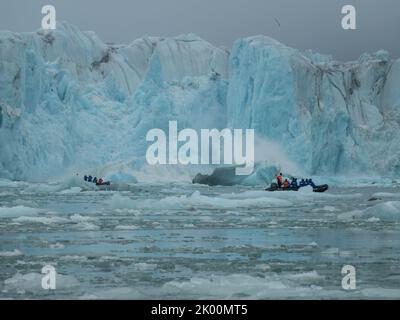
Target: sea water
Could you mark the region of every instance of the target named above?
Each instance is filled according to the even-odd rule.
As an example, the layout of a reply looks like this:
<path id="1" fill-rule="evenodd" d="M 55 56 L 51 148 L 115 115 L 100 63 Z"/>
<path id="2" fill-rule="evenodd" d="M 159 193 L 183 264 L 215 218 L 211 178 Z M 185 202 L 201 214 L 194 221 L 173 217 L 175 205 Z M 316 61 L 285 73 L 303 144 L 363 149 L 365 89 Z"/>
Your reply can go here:
<path id="1" fill-rule="evenodd" d="M 320 194 L 305 190 L 298 192 L 265 192 L 262 187 L 212 187 L 182 183 L 176 184 L 137 184 L 122 191 L 86 191 L 79 187 L 61 188 L 57 185 L 2 181 L 0 185 L 0 298 L 89 299 L 245 299 L 300 298 L 309 299 L 400 298 L 400 192 L 397 186 L 332 187 L 328 192 Z M 44 290 L 41 285 L 43 275 L 41 271 L 44 265 L 53 265 L 57 273 L 55 290 Z M 343 277 L 341 270 L 347 264 L 356 268 L 356 290 L 344 290 L 341 285 Z"/>

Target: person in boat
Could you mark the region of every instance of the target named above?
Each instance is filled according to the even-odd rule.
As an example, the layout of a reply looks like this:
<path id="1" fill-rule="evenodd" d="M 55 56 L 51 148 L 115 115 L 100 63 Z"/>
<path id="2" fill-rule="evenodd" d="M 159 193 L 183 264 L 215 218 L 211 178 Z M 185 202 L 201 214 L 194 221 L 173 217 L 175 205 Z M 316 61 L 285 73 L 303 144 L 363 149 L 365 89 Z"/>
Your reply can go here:
<path id="1" fill-rule="evenodd" d="M 281 172 L 277 177 L 277 180 L 278 188 L 281 188 L 282 186 L 283 180 L 283 176 Z"/>
<path id="2" fill-rule="evenodd" d="M 293 177 L 291 182 L 290 185 L 291 188 L 298 188 L 298 186 L 297 179 Z"/>
<path id="3" fill-rule="evenodd" d="M 300 184 L 299 186 L 302 187 L 306 186 L 305 180 L 303 179 L 301 179 Z"/>
<path id="4" fill-rule="evenodd" d="M 310 185 L 314 188 L 316 188 L 316 186 L 312 179 L 310 179 L 308 180 L 309 184 Z"/>
<path id="5" fill-rule="evenodd" d="M 288 180 L 289 179 L 285 179 L 283 186 L 285 189 L 289 188 L 290 184 Z"/>
<path id="6" fill-rule="evenodd" d="M 97 177 L 94 177 L 93 179 L 93 183 L 97 184 L 96 183 L 98 182 Z"/>
<path id="7" fill-rule="evenodd" d="M 87 181 L 88 179 L 87 175 L 84 176 L 84 181 Z"/>
<path id="8" fill-rule="evenodd" d="M 92 182 L 93 177 L 90 175 L 89 176 L 87 181 L 89 182 Z"/>
<path id="9" fill-rule="evenodd" d="M 97 183 L 97 184 L 102 185 L 104 182 L 105 181 L 101 178 L 100 178 Z"/>

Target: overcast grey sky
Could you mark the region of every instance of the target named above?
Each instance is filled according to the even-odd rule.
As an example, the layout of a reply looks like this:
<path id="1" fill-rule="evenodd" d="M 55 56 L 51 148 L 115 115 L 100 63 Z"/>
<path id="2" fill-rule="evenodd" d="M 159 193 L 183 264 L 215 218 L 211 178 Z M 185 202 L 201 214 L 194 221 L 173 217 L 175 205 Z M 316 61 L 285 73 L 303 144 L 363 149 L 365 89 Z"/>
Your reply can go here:
<path id="1" fill-rule="evenodd" d="M 373 52 L 380 49 L 388 50 L 393 58 L 400 58 L 400 0 L 0 0 L 0 30 L 23 31 L 32 31 L 40 28 L 42 18 L 41 9 L 44 4 L 53 4 L 57 11 L 57 20 L 70 22 L 83 30 L 94 30 L 105 42 L 126 43 L 145 35 L 164 36 L 173 36 L 183 33 L 195 33 L 214 44 L 231 47 L 235 39 L 252 35 L 262 34 L 270 36 L 290 46 L 302 49 L 311 49 L 317 52 L 332 54 L 338 60 L 354 60 L 363 52 Z M 354 5 L 357 10 L 357 31 L 346 31 L 341 28 L 341 7 L 346 4 Z"/>

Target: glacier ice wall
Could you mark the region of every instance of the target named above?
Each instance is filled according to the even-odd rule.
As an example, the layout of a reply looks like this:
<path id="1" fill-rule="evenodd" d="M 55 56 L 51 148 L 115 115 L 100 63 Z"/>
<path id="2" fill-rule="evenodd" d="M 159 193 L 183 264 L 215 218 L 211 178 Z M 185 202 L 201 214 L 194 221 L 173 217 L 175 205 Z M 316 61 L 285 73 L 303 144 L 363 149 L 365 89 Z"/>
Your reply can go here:
<path id="1" fill-rule="evenodd" d="M 27 33 L 0 32 L 0 178 L 41 180 L 70 172 L 115 167 L 140 169 L 145 163 L 144 156 L 148 143 L 144 140 L 148 130 L 156 127 L 167 129 L 168 120 L 178 120 L 179 128 L 254 128 L 259 139 L 265 138 L 281 148 L 286 157 L 304 171 L 317 174 L 367 173 L 398 176 L 400 172 L 400 146 L 398 140 L 400 100 L 399 84 L 400 74 L 400 60 L 392 61 L 384 51 L 369 55 L 365 54 L 356 62 L 338 63 L 326 56 L 295 50 L 267 37 L 259 36 L 237 40 L 230 53 L 214 46 L 192 34 L 169 38 L 146 37 L 125 45 L 104 44 L 93 32 L 83 32 L 68 23 L 58 23 L 58 30 Z M 260 152 L 268 158 L 268 149 Z"/>
<path id="2" fill-rule="evenodd" d="M 127 45 L 105 45 L 93 32 L 81 32 L 75 27 L 66 23 L 58 23 L 58 30 L 19 34 L 8 32 L 0 32 L 0 178 L 39 180 L 54 176 L 63 175 L 66 171 L 91 169 L 109 164 L 143 156 L 145 151 L 145 133 L 158 122 L 164 127 L 169 114 L 170 119 L 180 114 L 180 119 L 186 119 L 190 108 L 192 116 L 197 116 L 197 126 L 226 122 L 219 119 L 225 115 L 227 82 L 222 79 L 228 76 L 228 53 L 193 35 L 165 39 L 161 38 L 144 38 Z"/>
<path id="3" fill-rule="evenodd" d="M 339 63 L 313 55 L 302 53 L 267 37 L 257 36 L 239 40 L 235 44 L 231 54 L 229 86 L 227 100 L 227 111 L 230 116 L 229 125 L 233 127 L 252 127 L 259 135 L 267 137 L 280 145 L 290 159 L 302 165 L 304 169 L 313 174 L 354 173 L 396 175 L 400 174 L 400 148 L 398 136 L 400 108 L 399 90 L 400 60 L 391 61 L 386 52 L 381 51 L 371 55 L 364 54 L 357 62 Z"/>

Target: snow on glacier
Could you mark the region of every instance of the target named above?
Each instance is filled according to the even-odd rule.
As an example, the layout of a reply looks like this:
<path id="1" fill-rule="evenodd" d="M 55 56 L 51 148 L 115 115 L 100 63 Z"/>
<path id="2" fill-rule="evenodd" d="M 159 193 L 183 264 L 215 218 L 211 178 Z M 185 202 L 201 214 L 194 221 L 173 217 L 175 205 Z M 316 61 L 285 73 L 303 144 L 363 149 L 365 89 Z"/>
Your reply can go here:
<path id="1" fill-rule="evenodd" d="M 153 170 L 146 165 L 144 157 L 148 144 L 145 139 L 148 130 L 156 127 L 167 130 L 169 120 L 177 120 L 179 128 L 254 128 L 257 136 L 256 159 L 294 174 L 303 173 L 323 175 L 357 173 L 399 176 L 400 170 L 398 132 L 400 120 L 400 94 L 398 88 L 400 73 L 400 60 L 391 60 L 384 50 L 371 55 L 365 54 L 356 62 L 338 63 L 327 56 L 292 49 L 268 37 L 258 36 L 237 40 L 230 53 L 223 49 L 215 47 L 193 34 L 170 38 L 146 37 L 124 45 L 106 45 L 92 32 L 83 32 L 68 23 L 58 23 L 58 30 L 27 33 L 0 32 L 0 178 L 12 179 L 43 180 L 47 178 L 86 172 L 98 175 L 128 178 L 135 182 L 138 175 L 144 180 Z M 162 169 L 154 168 L 155 175 L 169 176 Z M 200 167 L 188 169 L 187 175 L 201 171 Z M 168 167 L 179 177 L 182 169 Z M 257 174 L 247 181 L 258 183 Z"/>

